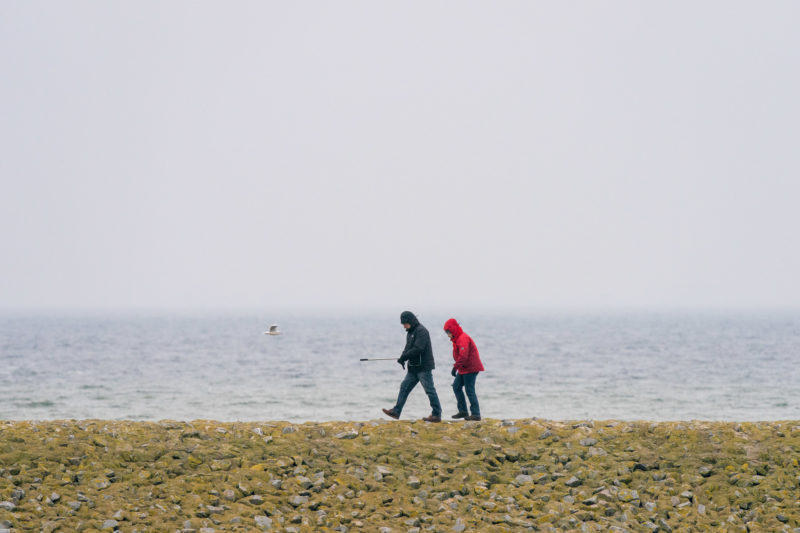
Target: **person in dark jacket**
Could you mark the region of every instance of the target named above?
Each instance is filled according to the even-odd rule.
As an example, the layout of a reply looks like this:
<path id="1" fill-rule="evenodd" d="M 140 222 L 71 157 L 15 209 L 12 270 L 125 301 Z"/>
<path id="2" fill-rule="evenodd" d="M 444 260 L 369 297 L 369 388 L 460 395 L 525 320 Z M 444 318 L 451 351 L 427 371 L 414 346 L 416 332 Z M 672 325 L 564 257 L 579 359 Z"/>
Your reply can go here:
<path id="1" fill-rule="evenodd" d="M 455 419 L 462 418 L 469 420 L 481 420 L 480 410 L 475 388 L 476 379 L 479 371 L 484 371 L 477 347 L 471 337 L 466 334 L 455 319 L 451 318 L 444 324 L 444 330 L 452 342 L 454 363 L 451 373 L 454 378 L 452 386 L 457 400 L 458 412 L 451 417 Z M 471 415 L 467 411 L 467 407 L 463 389 L 465 389 L 468 400 L 469 398 Z"/>
<path id="2" fill-rule="evenodd" d="M 405 348 L 397 362 L 406 370 L 406 363 L 408 367 L 406 376 L 401 383 L 396 404 L 392 409 L 381 409 L 390 418 L 398 419 L 410 392 L 418 383 L 422 383 L 423 388 L 428 396 L 432 411 L 431 415 L 422 419 L 429 422 L 441 422 L 441 406 L 433 382 L 432 371 L 435 367 L 429 331 L 421 324 L 413 313 L 405 310 L 401 315 L 401 322 L 407 332 Z"/>

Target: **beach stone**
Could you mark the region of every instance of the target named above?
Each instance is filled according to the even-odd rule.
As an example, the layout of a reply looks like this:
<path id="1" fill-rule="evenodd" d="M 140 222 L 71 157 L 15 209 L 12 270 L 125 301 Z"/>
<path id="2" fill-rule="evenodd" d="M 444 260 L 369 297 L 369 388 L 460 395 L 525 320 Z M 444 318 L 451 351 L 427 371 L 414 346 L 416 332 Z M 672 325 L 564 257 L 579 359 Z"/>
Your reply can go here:
<path id="1" fill-rule="evenodd" d="M 569 487 L 576 487 L 582 484 L 582 480 L 575 476 L 573 476 L 564 483 Z"/>
<path id="2" fill-rule="evenodd" d="M 352 429 L 350 429 L 350 430 L 336 434 L 335 437 L 338 439 L 355 439 L 359 434 L 358 432 Z"/>
<path id="3" fill-rule="evenodd" d="M 3 501 L 1 502 L 0 503 L 0 508 L 9 512 L 13 512 L 16 508 L 16 506 L 13 502 L 9 501 Z"/>
<path id="4" fill-rule="evenodd" d="M 263 530 L 267 530 L 272 529 L 273 520 L 268 516 L 258 515 L 254 517 L 254 519 L 256 526 Z"/>
<path id="5" fill-rule="evenodd" d="M 407 485 L 411 487 L 413 489 L 417 489 L 421 486 L 421 482 L 420 481 L 417 477 L 413 476 L 410 476 L 407 481 Z"/>
<path id="6" fill-rule="evenodd" d="M 294 495 L 289 501 L 290 504 L 295 507 L 299 507 L 308 503 L 309 499 L 308 496 L 300 495 Z"/>
<path id="7" fill-rule="evenodd" d="M 19 488 L 15 488 L 11 493 L 11 498 L 14 502 L 18 503 L 24 498 L 26 494 L 24 490 Z"/>
<path id="8" fill-rule="evenodd" d="M 713 470 L 711 467 L 707 466 L 703 465 L 705 466 L 701 466 L 698 470 L 698 473 L 703 477 L 709 477 L 713 474 Z"/>
<path id="9" fill-rule="evenodd" d="M 638 492 L 635 490 L 621 489 L 617 495 L 617 499 L 622 502 L 628 503 L 634 500 L 638 500 L 639 498 Z"/>
<path id="10" fill-rule="evenodd" d="M 453 530 L 458 533 L 460 533 L 466 530 L 466 526 L 462 519 L 458 518 L 456 521 L 455 525 L 453 526 Z"/>
<path id="11" fill-rule="evenodd" d="M 529 475 L 521 474 L 515 478 L 515 479 L 513 483 L 515 486 L 521 486 L 527 483 L 532 483 L 533 481 L 533 477 Z"/>
<path id="12" fill-rule="evenodd" d="M 305 489 L 303 490 L 308 489 L 313 486 L 313 482 L 307 477 L 303 476 L 298 476 L 296 479 L 297 484 L 302 488 Z"/>
<path id="13" fill-rule="evenodd" d="M 104 521 L 101 527 L 102 530 L 115 530 L 117 529 L 119 524 L 118 521 L 111 519 Z"/>
<path id="14" fill-rule="evenodd" d="M 586 438 L 579 441 L 579 444 L 586 447 L 590 447 L 596 445 L 598 441 L 594 438 Z"/>

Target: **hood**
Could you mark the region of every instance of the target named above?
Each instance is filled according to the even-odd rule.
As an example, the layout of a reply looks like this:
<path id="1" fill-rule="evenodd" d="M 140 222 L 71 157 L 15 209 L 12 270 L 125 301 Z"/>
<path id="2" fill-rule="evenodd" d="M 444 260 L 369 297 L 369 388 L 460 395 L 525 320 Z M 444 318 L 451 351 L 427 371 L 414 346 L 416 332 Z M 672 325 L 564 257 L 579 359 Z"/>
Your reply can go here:
<path id="1" fill-rule="evenodd" d="M 410 324 L 412 328 L 418 325 L 419 321 L 413 313 L 409 311 L 403 311 L 400 316 L 400 321 L 402 325 L 406 323 Z"/>
<path id="2" fill-rule="evenodd" d="M 450 318 L 445 322 L 444 326 L 444 330 L 452 333 L 454 338 L 458 338 L 463 332 L 462 328 L 454 318 Z"/>

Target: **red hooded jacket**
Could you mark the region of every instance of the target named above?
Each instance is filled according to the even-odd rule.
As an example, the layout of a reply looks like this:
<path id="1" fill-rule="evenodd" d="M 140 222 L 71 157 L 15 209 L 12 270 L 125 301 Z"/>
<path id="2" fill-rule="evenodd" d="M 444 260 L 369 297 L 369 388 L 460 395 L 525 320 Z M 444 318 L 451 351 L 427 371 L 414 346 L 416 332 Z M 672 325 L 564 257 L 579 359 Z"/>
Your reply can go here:
<path id="1" fill-rule="evenodd" d="M 452 334 L 454 366 L 459 374 L 469 374 L 484 371 L 484 368 L 480 359 L 478 350 L 474 342 L 463 330 L 454 318 L 450 318 L 444 325 L 444 330 Z"/>

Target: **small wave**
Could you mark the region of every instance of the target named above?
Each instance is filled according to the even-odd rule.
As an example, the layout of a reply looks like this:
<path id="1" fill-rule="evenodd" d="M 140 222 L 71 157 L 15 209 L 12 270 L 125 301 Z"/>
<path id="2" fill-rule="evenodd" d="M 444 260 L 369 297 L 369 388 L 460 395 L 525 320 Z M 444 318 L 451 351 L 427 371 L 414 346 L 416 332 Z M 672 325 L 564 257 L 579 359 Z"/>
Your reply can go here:
<path id="1" fill-rule="evenodd" d="M 18 404 L 18 407 L 27 408 L 40 408 L 51 407 L 55 406 L 55 403 L 49 400 L 45 400 L 43 401 L 34 401 L 22 404 Z"/>

